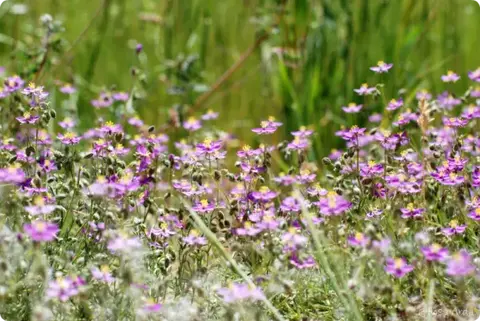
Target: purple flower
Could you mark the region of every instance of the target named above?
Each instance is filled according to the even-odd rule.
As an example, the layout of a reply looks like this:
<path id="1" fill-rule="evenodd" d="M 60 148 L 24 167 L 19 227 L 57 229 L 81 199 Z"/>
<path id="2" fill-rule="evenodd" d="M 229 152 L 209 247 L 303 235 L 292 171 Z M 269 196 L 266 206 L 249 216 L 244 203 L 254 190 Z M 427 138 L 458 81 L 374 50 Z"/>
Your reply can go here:
<path id="1" fill-rule="evenodd" d="M 340 195 L 333 191 L 328 193 L 326 197 L 322 197 L 319 201 L 314 203 L 319 209 L 321 214 L 328 216 L 335 216 L 340 215 L 351 208 L 352 204 L 346 200 Z"/>
<path id="2" fill-rule="evenodd" d="M 269 117 L 269 119 L 261 122 L 259 128 L 256 128 L 252 129 L 252 132 L 262 135 L 263 134 L 271 134 L 275 132 L 282 124 L 281 122 L 277 122 L 274 117 Z"/>
<path id="3" fill-rule="evenodd" d="M 282 243 L 286 244 L 287 248 L 291 250 L 293 249 L 293 250 L 298 248 L 306 244 L 308 240 L 308 238 L 298 233 L 298 231 L 296 227 L 290 227 L 287 232 L 282 235 L 281 240 L 282 238 Z"/>
<path id="4" fill-rule="evenodd" d="M 100 269 L 96 267 L 91 270 L 92 275 L 94 279 L 98 280 L 105 283 L 111 283 L 115 281 L 115 279 L 112 275 L 108 265 L 102 265 Z"/>
<path id="5" fill-rule="evenodd" d="M 383 174 L 384 170 L 384 166 L 382 164 L 378 164 L 373 161 L 369 161 L 367 164 L 363 163 L 360 164 L 360 176 L 366 178 L 370 178 Z"/>
<path id="6" fill-rule="evenodd" d="M 226 303 L 231 303 L 239 301 L 248 300 L 256 301 L 263 300 L 265 297 L 261 289 L 257 287 L 249 286 L 248 284 L 232 283 L 229 287 L 225 288 L 221 288 L 216 291 L 222 298 Z"/>
<path id="7" fill-rule="evenodd" d="M 323 189 L 320 184 L 316 183 L 316 184 L 308 188 L 307 189 L 307 194 L 311 196 L 324 196 L 328 194 L 328 189 L 327 191 L 324 187 Z"/>
<path id="8" fill-rule="evenodd" d="M 314 258 L 311 255 L 305 258 L 306 259 L 300 259 L 294 252 L 290 258 L 290 263 L 298 269 L 303 269 L 315 267 L 317 265 Z"/>
<path id="9" fill-rule="evenodd" d="M 182 239 L 186 244 L 193 245 L 197 245 L 202 246 L 207 244 L 207 239 L 199 234 L 197 230 L 192 229 L 189 234 L 188 236 L 182 238 Z"/>
<path id="10" fill-rule="evenodd" d="M 277 230 L 279 227 L 282 221 L 278 219 L 276 219 L 273 213 L 268 213 L 263 216 L 261 221 L 256 223 L 256 227 L 263 231 L 264 230 Z"/>
<path id="11" fill-rule="evenodd" d="M 277 197 L 278 193 L 270 190 L 267 186 L 263 186 L 258 190 L 260 191 L 254 191 L 250 193 L 251 198 L 256 201 L 265 203 L 269 202 L 276 197 Z"/>
<path id="12" fill-rule="evenodd" d="M 469 212 L 468 217 L 469 217 L 476 221 L 480 221 L 480 207 L 478 207 Z"/>
<path id="13" fill-rule="evenodd" d="M 60 92 L 64 93 L 65 94 L 72 94 L 76 92 L 76 88 L 70 84 L 68 83 L 67 83 L 60 87 Z"/>
<path id="14" fill-rule="evenodd" d="M 480 98 L 480 86 L 475 86 L 477 87 L 473 88 L 471 92 L 470 91 L 470 96 L 474 98 Z"/>
<path id="15" fill-rule="evenodd" d="M 480 82 L 480 67 L 472 71 L 468 72 L 468 77 L 472 80 L 476 82 Z"/>
<path id="16" fill-rule="evenodd" d="M 390 274 L 398 278 L 401 278 L 414 269 L 413 266 L 408 264 L 405 258 L 388 258 L 386 261 L 385 271 L 389 274 Z"/>
<path id="17" fill-rule="evenodd" d="M 75 127 L 76 123 L 74 120 L 68 117 L 67 117 L 63 119 L 65 120 L 58 122 L 59 126 L 65 129 L 70 129 L 74 127 Z"/>
<path id="18" fill-rule="evenodd" d="M 398 126 L 402 126 L 407 124 L 413 121 L 417 121 L 419 116 L 415 113 L 413 113 L 409 110 L 406 111 L 398 116 L 397 121 L 393 122 L 393 125 Z"/>
<path id="19" fill-rule="evenodd" d="M 313 130 L 306 129 L 308 128 L 304 126 L 301 126 L 298 131 L 295 131 L 291 132 L 292 135 L 296 137 L 305 138 L 309 137 L 313 134 Z"/>
<path id="20" fill-rule="evenodd" d="M 475 166 L 472 173 L 472 178 L 471 183 L 473 187 L 480 187 L 480 166 Z"/>
<path id="21" fill-rule="evenodd" d="M 40 117 L 35 115 L 33 115 L 29 112 L 25 112 L 22 117 L 16 117 L 16 118 L 20 123 L 25 124 L 34 124 L 38 121 Z"/>
<path id="22" fill-rule="evenodd" d="M 60 133 L 57 136 L 57 137 L 63 144 L 68 145 L 73 145 L 78 144 L 81 139 L 81 137 L 78 137 L 75 133 L 71 132 L 68 132 L 64 135 Z"/>
<path id="23" fill-rule="evenodd" d="M 381 122 L 383 117 L 382 116 L 382 115 L 378 113 L 373 113 L 375 114 L 370 115 L 368 119 L 370 121 L 368 122 L 375 123 L 379 123 Z"/>
<path id="24" fill-rule="evenodd" d="M 291 196 L 284 199 L 281 204 L 280 209 L 283 212 L 298 212 L 301 210 L 301 206 L 299 201 L 294 197 Z"/>
<path id="25" fill-rule="evenodd" d="M 215 203 L 209 201 L 205 199 L 202 199 L 193 206 L 192 208 L 195 212 L 202 213 L 209 213 L 213 211 L 216 207 Z"/>
<path id="26" fill-rule="evenodd" d="M 71 298 L 79 293 L 79 284 L 69 277 L 64 278 L 60 277 L 53 281 L 49 281 L 49 286 L 47 290 L 46 295 L 50 300 L 55 298 L 61 301 L 61 302 L 65 302 Z"/>
<path id="27" fill-rule="evenodd" d="M 349 103 L 348 106 L 343 106 L 342 109 L 344 112 L 349 113 L 356 113 L 360 111 L 362 109 L 363 105 L 358 105 L 355 103 Z"/>
<path id="28" fill-rule="evenodd" d="M 439 244 L 435 243 L 429 246 L 422 247 L 421 250 L 427 261 L 443 261 L 448 258 L 449 252 L 447 248 L 442 248 Z"/>
<path id="29" fill-rule="evenodd" d="M 449 70 L 446 75 L 442 75 L 441 78 L 442 81 L 445 82 L 455 82 L 459 80 L 461 78 L 456 73 L 450 70 Z"/>
<path id="30" fill-rule="evenodd" d="M 142 127 L 144 124 L 144 122 L 139 118 L 135 116 L 136 117 L 132 117 L 128 119 L 128 122 L 129 124 L 138 128 Z"/>
<path id="31" fill-rule="evenodd" d="M 431 100 L 432 98 L 432 96 L 427 90 L 423 89 L 416 93 L 416 99 L 420 101 L 421 100 Z"/>
<path id="32" fill-rule="evenodd" d="M 293 140 L 287 145 L 287 149 L 292 150 L 302 151 L 307 149 L 309 146 L 309 141 L 306 139 L 300 138 L 299 136 L 295 136 Z"/>
<path id="33" fill-rule="evenodd" d="M 136 54 L 137 54 L 141 53 L 143 49 L 143 45 L 140 43 L 139 43 L 135 46 L 135 50 Z"/>
<path id="34" fill-rule="evenodd" d="M 23 88 L 24 84 L 24 82 L 19 76 L 15 75 L 5 79 L 4 84 L 4 89 L 6 92 L 11 93 L 19 90 Z"/>
<path id="35" fill-rule="evenodd" d="M 56 209 L 56 206 L 54 205 L 49 204 L 45 204 L 45 200 L 42 196 L 37 196 L 34 200 L 33 204 L 35 205 L 26 206 L 25 209 L 29 214 L 33 216 L 40 215 L 46 215 L 52 212 Z"/>
<path id="36" fill-rule="evenodd" d="M 25 172 L 21 169 L 19 164 L 14 164 L 7 168 L 0 168 L 0 182 L 3 183 L 21 183 L 26 180 Z"/>
<path id="37" fill-rule="evenodd" d="M 350 129 L 346 130 L 341 130 L 336 132 L 336 135 L 340 137 L 349 142 L 351 142 L 357 144 L 359 139 L 365 135 L 366 128 L 358 128 L 360 127 L 353 125 Z"/>
<path id="38" fill-rule="evenodd" d="M 368 95 L 372 94 L 378 90 L 374 87 L 369 87 L 367 83 L 363 83 L 360 88 L 353 90 L 359 95 Z"/>
<path id="39" fill-rule="evenodd" d="M 113 92 L 112 98 L 117 101 L 124 101 L 122 102 L 128 101 L 129 97 L 129 94 L 125 92 L 115 92 L 114 94 Z"/>
<path id="40" fill-rule="evenodd" d="M 453 220 L 451 222 L 450 220 L 449 226 L 445 228 L 442 228 L 442 233 L 446 236 L 451 236 L 457 234 L 463 234 L 466 228 L 466 225 L 459 225 L 458 222 L 459 221 Z"/>
<path id="41" fill-rule="evenodd" d="M 162 304 L 155 302 L 153 299 L 149 298 L 144 304 L 142 308 L 143 311 L 147 313 L 154 313 L 160 311 L 161 307 L 162 309 Z"/>
<path id="42" fill-rule="evenodd" d="M 202 126 L 202 125 L 201 121 L 193 117 L 189 117 L 184 123 L 183 121 L 183 127 L 185 130 L 193 132 L 199 130 Z"/>
<path id="43" fill-rule="evenodd" d="M 421 217 L 425 210 L 424 208 L 415 208 L 413 203 L 409 203 L 406 208 L 401 208 L 400 210 L 402 213 L 401 217 L 404 218 L 416 218 Z"/>
<path id="44" fill-rule="evenodd" d="M 393 99 L 388 103 L 388 104 L 386 109 L 390 111 L 394 111 L 394 110 L 398 109 L 403 106 L 404 102 L 403 103 L 403 99 L 397 99 L 399 100 Z"/>
<path id="45" fill-rule="evenodd" d="M 214 112 L 213 110 L 209 109 L 205 114 L 201 116 L 201 119 L 205 121 L 209 120 L 213 120 L 218 118 L 219 114 L 218 112 Z"/>
<path id="46" fill-rule="evenodd" d="M 470 254 L 464 248 L 455 254 L 448 260 L 446 274 L 453 276 L 466 276 L 471 274 L 475 271 L 475 267 L 472 263 L 472 259 Z"/>
<path id="47" fill-rule="evenodd" d="M 458 173 L 453 172 L 449 172 L 449 169 L 445 170 L 444 168 L 440 168 L 435 171 L 435 172 L 431 173 L 431 176 L 435 178 L 438 182 L 444 185 L 451 186 L 459 185 L 461 184 L 465 181 L 465 177 L 457 174 Z"/>
<path id="48" fill-rule="evenodd" d="M 460 118 L 452 117 L 450 118 L 444 117 L 443 120 L 444 125 L 448 127 L 456 128 L 461 127 L 465 127 L 468 123 L 469 120 L 461 117 Z"/>
<path id="49" fill-rule="evenodd" d="M 56 237 L 59 230 L 58 226 L 54 223 L 52 223 L 40 220 L 36 220 L 29 224 L 24 224 L 24 230 L 34 241 L 39 242 L 46 242 L 53 241 Z"/>
<path id="50" fill-rule="evenodd" d="M 139 239 L 136 237 L 130 237 L 126 234 L 122 233 L 119 233 L 118 235 L 110 240 L 107 246 L 108 249 L 113 253 L 122 253 L 120 252 L 126 253 L 137 250 L 141 247 L 141 243 Z"/>
<path id="51" fill-rule="evenodd" d="M 371 211 L 366 214 L 366 216 L 369 220 L 370 219 L 380 216 L 382 213 L 383 215 L 383 210 L 377 208 L 373 208 Z"/>
<path id="52" fill-rule="evenodd" d="M 442 94 L 437 97 L 437 101 L 440 107 L 447 110 L 452 110 L 455 106 L 460 105 L 462 101 L 460 99 L 456 98 L 447 92 L 443 92 Z"/>
<path id="53" fill-rule="evenodd" d="M 106 92 L 102 92 L 99 97 L 95 100 L 92 100 L 91 103 L 95 108 L 106 108 L 112 105 L 114 100 L 111 94 L 111 93 Z"/>
<path id="54" fill-rule="evenodd" d="M 222 141 L 213 141 L 210 139 L 206 139 L 202 142 L 204 143 L 197 144 L 196 149 L 196 154 L 200 156 L 203 155 L 212 155 L 219 151 L 222 147 Z"/>
<path id="55" fill-rule="evenodd" d="M 387 73 L 393 66 L 393 64 L 386 63 L 383 61 L 379 61 L 376 66 L 370 68 L 370 70 L 374 71 L 376 73 Z"/>
<path id="56" fill-rule="evenodd" d="M 235 231 L 236 234 L 242 236 L 246 236 L 244 235 L 250 236 L 254 236 L 258 234 L 263 230 L 259 228 L 252 224 L 252 222 L 247 221 L 246 223 L 245 221 L 243 228 L 237 228 Z"/>
<path id="57" fill-rule="evenodd" d="M 358 232 L 353 235 L 352 235 L 347 238 L 348 244 L 354 247 L 365 247 L 370 243 L 370 239 L 369 237 L 364 235 L 363 233 Z"/>

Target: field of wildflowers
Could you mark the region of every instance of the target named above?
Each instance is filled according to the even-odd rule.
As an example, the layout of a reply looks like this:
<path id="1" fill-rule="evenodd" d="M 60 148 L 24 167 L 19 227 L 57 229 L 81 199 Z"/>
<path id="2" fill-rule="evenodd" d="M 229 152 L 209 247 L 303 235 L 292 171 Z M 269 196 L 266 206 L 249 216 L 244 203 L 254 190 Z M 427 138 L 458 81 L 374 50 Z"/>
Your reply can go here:
<path id="1" fill-rule="evenodd" d="M 136 106 L 147 99 L 150 73 L 143 43 L 135 41 L 129 52 L 135 61 L 129 72 L 130 85 L 101 84 L 86 101 L 78 92 L 91 85 L 85 77 L 58 78 L 47 81 L 56 68 L 67 68 L 62 24 L 49 15 L 41 15 L 32 39 L 26 39 L 11 60 L 0 61 L 0 320 L 177 320 L 306 320 L 474 320 L 480 316 L 480 263 L 478 234 L 480 221 L 480 66 L 472 65 L 463 70 L 444 70 L 437 78 L 439 90 L 392 88 L 392 73 L 405 67 L 385 60 L 362 66 L 369 83 L 358 82 L 348 95 L 352 101 L 338 105 L 338 117 L 359 120 L 328 131 L 314 117 L 294 120 L 299 124 L 285 135 L 279 133 L 293 124 L 287 114 L 282 119 L 266 114 L 242 136 L 221 122 L 222 109 L 195 109 L 197 101 L 207 100 L 215 85 L 203 89 L 201 73 L 188 58 L 175 63 L 170 90 L 186 100 L 167 110 L 164 118 L 143 116 Z M 340 147 L 320 158 L 319 135 L 342 141 Z"/>

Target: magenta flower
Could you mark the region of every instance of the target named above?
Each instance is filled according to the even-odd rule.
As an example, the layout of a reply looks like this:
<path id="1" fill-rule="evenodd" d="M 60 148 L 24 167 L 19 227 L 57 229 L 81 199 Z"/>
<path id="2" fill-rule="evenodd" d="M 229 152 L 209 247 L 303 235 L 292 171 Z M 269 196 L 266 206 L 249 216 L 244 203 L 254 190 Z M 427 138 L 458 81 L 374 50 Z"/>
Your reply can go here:
<path id="1" fill-rule="evenodd" d="M 296 227 L 290 227 L 287 232 L 284 233 L 281 238 L 282 242 L 286 245 L 288 249 L 296 249 L 306 244 L 308 240 L 308 238 L 298 233 L 298 231 Z"/>
<path id="2" fill-rule="evenodd" d="M 113 92 L 112 98 L 117 101 L 124 101 L 122 102 L 128 101 L 129 97 L 129 94 L 125 92 L 115 92 L 114 94 Z"/>
<path id="3" fill-rule="evenodd" d="M 344 112 L 349 113 L 356 113 L 360 111 L 362 109 L 363 105 L 358 105 L 355 103 L 350 103 L 346 106 L 343 106 L 342 109 Z"/>
<path id="4" fill-rule="evenodd" d="M 298 131 L 295 131 L 291 132 L 292 135 L 296 137 L 305 138 L 309 137 L 313 134 L 313 130 L 310 130 L 305 127 L 306 126 L 301 126 Z"/>
<path id="5" fill-rule="evenodd" d="M 416 99 L 420 101 L 421 100 L 431 100 L 432 98 L 432 96 L 427 90 L 423 89 L 416 93 Z"/>
<path id="6" fill-rule="evenodd" d="M 112 96 L 111 93 L 106 92 L 102 92 L 96 100 L 92 100 L 91 103 L 95 108 L 106 108 L 112 105 L 114 101 Z"/>
<path id="7" fill-rule="evenodd" d="M 455 82 L 459 80 L 460 78 L 461 77 L 454 72 L 450 70 L 449 70 L 446 75 L 442 75 L 441 78 L 442 81 L 445 82 Z"/>
<path id="8" fill-rule="evenodd" d="M 472 71 L 468 72 L 468 77 L 472 80 L 476 82 L 480 82 L 480 67 Z"/>
<path id="9" fill-rule="evenodd" d="M 458 222 L 459 221 L 453 220 L 451 222 L 450 220 L 449 226 L 445 228 L 442 228 L 442 233 L 446 236 L 451 236 L 457 234 L 463 234 L 466 228 L 466 225 L 459 225 Z"/>
<path id="10" fill-rule="evenodd" d="M 225 288 L 221 288 L 216 291 L 222 298 L 226 303 L 231 303 L 246 300 L 256 301 L 263 300 L 265 297 L 261 289 L 257 287 L 252 287 L 246 284 L 232 283 L 229 287 Z"/>
<path id="11" fill-rule="evenodd" d="M 473 265 L 471 256 L 467 250 L 463 249 L 457 253 L 452 256 L 447 262 L 447 267 L 446 274 L 453 276 L 466 276 L 472 274 L 475 270 L 475 266 Z"/>
<path id="12" fill-rule="evenodd" d="M 360 88 L 354 90 L 357 94 L 362 96 L 363 95 L 369 95 L 374 93 L 377 91 L 375 87 L 369 87 L 367 83 L 363 83 Z"/>
<path id="13" fill-rule="evenodd" d="M 468 124 L 469 120 L 461 117 L 457 118 L 458 117 L 449 117 L 451 118 L 444 117 L 443 120 L 443 124 L 448 127 L 456 128 L 460 127 L 464 127 Z"/>
<path id="14" fill-rule="evenodd" d="M 342 138 L 347 141 L 352 143 L 357 144 L 359 139 L 365 135 L 366 128 L 358 128 L 360 127 L 353 125 L 350 129 L 346 130 L 341 130 L 336 132 L 336 135 Z"/>
<path id="15" fill-rule="evenodd" d="M 375 123 L 379 123 L 381 122 L 383 117 L 382 115 L 378 113 L 373 113 L 375 114 L 370 115 L 368 119 L 370 121 L 368 122 Z"/>
<path id="16" fill-rule="evenodd" d="M 24 230 L 34 241 L 39 242 L 46 242 L 53 241 L 56 237 L 56 236 L 59 231 L 57 224 L 44 221 L 40 220 L 36 220 L 29 224 L 24 224 Z"/>
<path id="17" fill-rule="evenodd" d="M 271 134 L 275 132 L 282 124 L 281 122 L 277 122 L 274 117 L 269 117 L 269 119 L 260 123 L 260 127 L 252 129 L 252 132 L 259 134 Z"/>
<path id="18" fill-rule="evenodd" d="M 219 114 L 218 112 L 214 112 L 214 111 L 210 109 L 205 114 L 201 116 L 201 119 L 205 121 L 209 120 L 213 120 L 218 118 Z"/>
<path id="19" fill-rule="evenodd" d="M 301 206 L 299 201 L 294 197 L 291 196 L 284 199 L 281 204 L 280 209 L 283 212 L 293 212 L 295 213 L 300 211 L 301 210 Z"/>
<path id="20" fill-rule="evenodd" d="M 75 133 L 71 132 L 68 132 L 64 135 L 60 133 L 57 136 L 57 137 L 63 144 L 68 145 L 74 145 L 79 143 L 81 139 L 81 137 L 78 137 Z"/>
<path id="21" fill-rule="evenodd" d="M 393 66 L 393 64 L 386 63 L 383 61 L 379 61 L 376 66 L 370 68 L 370 70 L 374 71 L 376 73 L 387 73 Z"/>
<path id="22" fill-rule="evenodd" d="M 146 300 L 142 308 L 143 311 L 147 313 L 155 313 L 160 311 L 162 307 L 162 304 L 159 303 L 150 298 L 151 299 Z"/>
<path id="23" fill-rule="evenodd" d="M 447 248 L 442 248 L 439 244 L 435 243 L 429 246 L 422 247 L 421 250 L 427 261 L 443 261 L 448 258 L 449 254 L 449 252 Z"/>
<path id="24" fill-rule="evenodd" d="M 24 84 L 24 82 L 19 76 L 15 75 L 5 79 L 4 84 L 4 89 L 7 93 L 11 93 L 19 90 L 23 88 Z"/>
<path id="25" fill-rule="evenodd" d="M 456 106 L 461 104 L 462 103 L 461 99 L 456 98 L 447 92 L 444 92 L 438 96 L 437 99 L 438 105 L 442 108 L 447 110 L 451 110 Z"/>
<path id="26" fill-rule="evenodd" d="M 182 239 L 186 244 L 193 245 L 197 245 L 202 246 L 207 244 L 207 239 L 199 234 L 199 232 L 193 229 L 192 229 L 189 234 L 188 236 L 182 238 Z"/>
<path id="27" fill-rule="evenodd" d="M 128 119 L 128 124 L 129 124 L 138 128 L 142 127 L 144 124 L 144 122 L 139 118 L 135 116 L 136 117 L 132 117 Z"/>
<path id="28" fill-rule="evenodd" d="M 413 121 L 417 121 L 419 116 L 415 113 L 413 113 L 409 110 L 407 110 L 407 111 L 399 115 L 396 121 L 392 123 L 394 124 L 392 125 L 398 126 L 402 126 L 407 124 Z"/>
<path id="29" fill-rule="evenodd" d="M 195 212 L 202 213 L 209 213 L 215 210 L 216 206 L 214 202 L 211 202 L 205 199 L 202 199 L 193 206 L 192 208 Z"/>
<path id="30" fill-rule="evenodd" d="M 21 183 L 26 180 L 25 172 L 21 169 L 19 164 L 15 164 L 7 168 L 0 168 L 0 182 L 9 184 L 10 183 Z"/>
<path id="31" fill-rule="evenodd" d="M 72 94 L 76 92 L 76 88 L 70 84 L 68 82 L 58 89 L 61 90 L 59 91 L 65 94 Z"/>
<path id="32" fill-rule="evenodd" d="M 265 230 L 277 230 L 282 222 L 282 220 L 278 219 L 276 219 L 273 213 L 267 213 L 262 217 L 261 221 L 257 222 L 255 226 L 262 231 Z"/>
<path id="33" fill-rule="evenodd" d="M 258 234 L 263 230 L 259 228 L 252 224 L 253 223 L 248 221 L 246 222 L 245 222 L 243 227 L 241 228 L 237 228 L 235 231 L 236 234 L 242 236 L 254 236 Z"/>
<path id="34" fill-rule="evenodd" d="M 298 269 L 305 269 L 314 267 L 317 265 L 315 259 L 311 255 L 303 259 L 300 259 L 294 252 L 290 258 L 290 263 Z"/>
<path id="35" fill-rule="evenodd" d="M 115 279 L 112 275 L 108 265 L 102 265 L 100 269 L 96 267 L 91 270 L 91 271 L 93 278 L 99 281 L 106 283 L 111 283 L 115 281 Z"/>
<path id="36" fill-rule="evenodd" d="M 397 100 L 395 99 L 391 99 L 386 108 L 387 110 L 392 111 L 393 111 L 402 107 L 404 103 L 402 98 Z"/>
<path id="37" fill-rule="evenodd" d="M 358 232 L 353 235 L 349 236 L 347 239 L 348 244 L 354 247 L 365 247 L 370 243 L 370 239 L 369 237 L 364 235 L 363 233 Z"/>
<path id="38" fill-rule="evenodd" d="M 34 200 L 33 205 L 27 206 L 26 205 L 25 209 L 29 214 L 33 216 L 40 215 L 46 215 L 52 212 L 56 209 L 56 206 L 54 205 L 49 204 L 45 204 L 45 200 L 42 196 L 37 196 Z"/>
<path id="39" fill-rule="evenodd" d="M 413 266 L 408 264 L 405 258 L 388 258 L 386 261 L 385 271 L 389 274 L 390 274 L 398 278 L 400 278 L 404 276 L 408 273 L 412 271 L 414 268 Z"/>
<path id="40" fill-rule="evenodd" d="M 201 121 L 193 117 L 191 117 L 182 123 L 184 129 L 188 131 L 193 132 L 199 130 L 202 126 L 202 125 Z"/>
<path id="41" fill-rule="evenodd" d="M 444 185 L 451 186 L 453 186 L 461 184 L 465 181 L 465 177 L 457 174 L 458 173 L 446 171 L 442 168 L 441 168 L 436 170 L 436 171 L 431 173 L 431 176 L 435 178 L 438 182 Z"/>
<path id="42" fill-rule="evenodd" d="M 480 221 L 480 207 L 478 207 L 469 212 L 468 217 L 469 217 L 476 221 Z"/>
<path id="43" fill-rule="evenodd" d="M 367 164 L 363 163 L 360 164 L 360 176 L 364 178 L 372 178 L 376 176 L 380 175 L 384 173 L 384 167 L 382 164 L 378 164 L 373 161 L 369 161 Z"/>
<path id="44" fill-rule="evenodd" d="M 126 253 L 139 249 L 142 245 L 140 241 L 137 237 L 130 237 L 126 234 L 122 233 L 119 233 L 118 235 L 110 240 L 107 246 L 108 249 L 113 253 L 122 253 L 120 252 Z"/>
<path id="45" fill-rule="evenodd" d="M 332 191 L 327 194 L 326 197 L 321 197 L 319 201 L 314 203 L 319 209 L 321 214 L 328 216 L 335 216 L 340 215 L 351 208 L 352 204 L 346 200 L 340 195 Z"/>
<path id="46" fill-rule="evenodd" d="M 38 121 L 40 117 L 35 115 L 33 115 L 29 112 L 25 112 L 22 117 L 16 117 L 16 118 L 20 123 L 25 124 L 34 124 Z"/>
<path id="47" fill-rule="evenodd" d="M 475 86 L 477 87 L 473 88 L 471 92 L 470 91 L 470 96 L 474 98 L 480 98 L 480 86 Z"/>
<path id="48" fill-rule="evenodd" d="M 266 203 L 271 201 L 272 200 L 276 197 L 277 197 L 278 193 L 270 190 L 267 186 L 263 186 L 258 190 L 260 191 L 254 191 L 250 193 L 250 196 L 253 200 Z"/>
<path id="49" fill-rule="evenodd" d="M 295 136 L 293 140 L 287 145 L 287 149 L 291 150 L 302 151 L 307 149 L 308 148 L 310 143 L 309 142 L 307 139 L 300 138 L 299 136 Z"/>
<path id="50" fill-rule="evenodd" d="M 213 141 L 209 139 L 205 139 L 203 143 L 197 144 L 196 149 L 196 154 L 200 156 L 203 155 L 212 155 L 219 151 L 222 147 L 222 141 Z"/>
<path id="51" fill-rule="evenodd" d="M 425 210 L 424 208 L 415 208 L 413 203 L 409 203 L 406 208 L 401 208 L 400 210 L 402 213 L 401 217 L 404 218 L 416 218 L 421 217 Z"/>
<path id="52" fill-rule="evenodd" d="M 69 277 L 64 278 L 60 277 L 53 281 L 49 281 L 49 286 L 46 292 L 46 296 L 50 299 L 57 299 L 61 301 L 61 302 L 65 302 L 71 298 L 79 293 L 79 283 Z"/>
<path id="53" fill-rule="evenodd" d="M 74 120 L 68 117 L 67 117 L 63 119 L 65 120 L 58 122 L 59 126 L 65 129 L 70 129 L 74 127 L 75 127 L 76 123 Z"/>

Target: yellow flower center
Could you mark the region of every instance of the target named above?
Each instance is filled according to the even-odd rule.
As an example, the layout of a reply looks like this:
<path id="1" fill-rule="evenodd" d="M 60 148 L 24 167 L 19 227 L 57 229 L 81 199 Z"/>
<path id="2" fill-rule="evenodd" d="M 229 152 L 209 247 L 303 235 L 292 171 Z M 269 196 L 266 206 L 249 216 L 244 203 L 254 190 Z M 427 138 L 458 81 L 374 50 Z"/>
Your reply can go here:
<path id="1" fill-rule="evenodd" d="M 394 264 L 395 268 L 402 268 L 404 265 L 404 261 L 402 259 L 398 258 L 396 260 L 395 258 Z"/>
<path id="2" fill-rule="evenodd" d="M 209 205 L 209 204 L 208 200 L 204 199 L 203 198 L 200 202 L 203 207 L 205 207 Z"/>
<path id="3" fill-rule="evenodd" d="M 38 206 L 44 206 L 45 204 L 44 198 L 40 196 L 36 196 L 38 197 L 35 197 L 34 202 L 35 205 Z"/>

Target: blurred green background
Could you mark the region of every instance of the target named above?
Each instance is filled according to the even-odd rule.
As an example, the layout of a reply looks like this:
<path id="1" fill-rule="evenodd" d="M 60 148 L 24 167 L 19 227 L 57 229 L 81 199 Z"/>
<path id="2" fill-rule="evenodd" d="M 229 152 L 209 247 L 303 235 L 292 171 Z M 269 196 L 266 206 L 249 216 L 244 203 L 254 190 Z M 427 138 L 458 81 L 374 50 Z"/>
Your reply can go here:
<path id="1" fill-rule="evenodd" d="M 211 108 L 222 113 L 217 125 L 252 143 L 256 138 L 249 129 L 268 116 L 272 114 L 286 123 L 275 139 L 290 139 L 287 133 L 301 125 L 311 125 L 317 132 L 312 156 L 323 157 L 340 144 L 333 134 L 340 126 L 366 122 L 370 113 L 383 110 L 385 100 L 397 97 L 399 88 L 407 89 L 407 100 L 419 87 L 441 92 L 446 86 L 440 82 L 440 76 L 452 68 L 464 77 L 456 84 L 447 88 L 459 92 L 469 86 L 466 72 L 480 66 L 478 49 L 480 30 L 480 6 L 471 0 L 251 0 L 33 0 L 24 2 L 9 0 L 0 7 L 0 66 L 7 66 L 9 72 L 21 72 L 23 66 L 18 57 L 21 45 L 35 44 L 40 15 L 47 13 L 64 23 L 64 52 L 44 68 L 40 80 L 47 87 L 53 85 L 55 80 L 74 81 L 79 88 L 79 98 L 72 103 L 76 106 L 84 127 L 89 126 L 99 113 L 88 104 L 104 86 L 116 85 L 118 89 L 129 91 L 135 86 L 138 98 L 132 106 L 147 123 L 162 124 L 169 116 L 168 110 L 175 106 L 182 113 L 194 105 L 193 115 Z M 365 82 L 370 84 L 385 83 L 384 98 L 366 101 L 352 92 Z M 236 62 L 238 66 L 208 99 L 197 105 L 199 98 Z M 379 60 L 395 63 L 389 75 L 379 77 L 368 69 Z M 344 115 L 340 107 L 352 101 L 366 104 L 367 108 L 358 115 Z M 130 70 L 133 65 L 143 71 L 141 83 L 133 81 Z M 144 54 L 137 58 L 134 49 L 137 43 L 144 44 Z M 58 95 L 53 95 L 53 104 L 60 106 Z"/>

